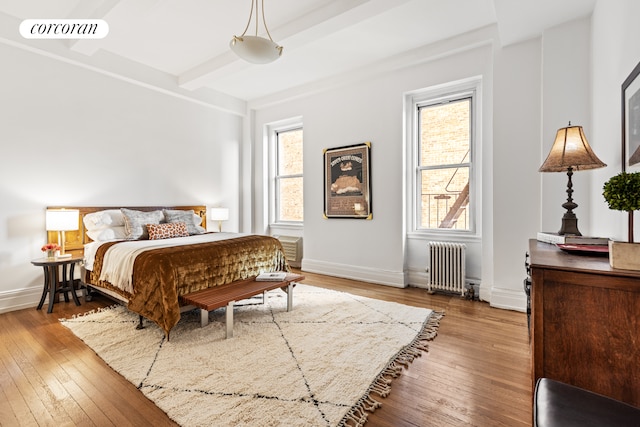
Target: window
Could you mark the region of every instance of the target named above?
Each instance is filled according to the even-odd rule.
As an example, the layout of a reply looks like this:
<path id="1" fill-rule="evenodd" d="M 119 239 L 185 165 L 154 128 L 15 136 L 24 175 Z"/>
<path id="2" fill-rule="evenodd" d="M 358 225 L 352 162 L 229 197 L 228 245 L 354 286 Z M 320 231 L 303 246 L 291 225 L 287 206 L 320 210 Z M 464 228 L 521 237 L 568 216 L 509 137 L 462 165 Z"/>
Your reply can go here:
<path id="1" fill-rule="evenodd" d="M 408 128 L 410 139 L 412 181 L 409 185 L 412 189 L 411 202 L 413 232 L 428 232 L 475 233 L 475 202 L 476 166 L 474 162 L 476 145 L 475 129 L 479 80 L 472 80 L 410 94 L 407 99 L 407 107 L 411 111 Z"/>
<path id="2" fill-rule="evenodd" d="M 303 130 L 300 126 L 283 130 L 275 130 L 275 152 L 274 199 L 275 222 L 285 222 L 302 223 L 304 216 L 303 189 Z"/>

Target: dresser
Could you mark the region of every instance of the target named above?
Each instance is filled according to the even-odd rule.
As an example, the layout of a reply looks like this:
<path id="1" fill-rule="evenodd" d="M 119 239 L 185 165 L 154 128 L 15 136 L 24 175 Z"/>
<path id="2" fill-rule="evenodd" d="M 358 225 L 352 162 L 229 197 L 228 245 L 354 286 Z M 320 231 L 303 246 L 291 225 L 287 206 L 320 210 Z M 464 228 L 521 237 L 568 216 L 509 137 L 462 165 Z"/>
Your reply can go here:
<path id="1" fill-rule="evenodd" d="M 529 258 L 531 281 L 531 344 L 533 385 L 538 378 L 545 377 L 568 383 L 640 407 L 640 271 L 612 270 L 607 257 L 570 254 L 560 250 L 553 245 L 532 240 L 529 243 Z"/>

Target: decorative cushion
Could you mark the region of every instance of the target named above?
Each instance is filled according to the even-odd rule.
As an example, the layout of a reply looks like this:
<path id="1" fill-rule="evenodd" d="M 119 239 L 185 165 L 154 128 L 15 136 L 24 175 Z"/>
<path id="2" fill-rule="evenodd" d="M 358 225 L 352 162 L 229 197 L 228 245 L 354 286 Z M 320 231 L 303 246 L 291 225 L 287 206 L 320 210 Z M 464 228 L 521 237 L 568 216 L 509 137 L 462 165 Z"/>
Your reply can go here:
<path id="1" fill-rule="evenodd" d="M 205 231 L 204 228 L 199 226 L 201 219 L 197 214 L 196 216 L 193 210 L 171 210 L 165 209 L 163 211 L 166 223 L 170 223 L 185 222 L 189 235 L 201 234 Z M 196 223 L 196 218 L 200 219 L 200 222 Z"/>
<path id="2" fill-rule="evenodd" d="M 183 222 L 172 222 L 174 223 L 150 224 L 146 224 L 150 240 L 167 239 L 165 238 L 182 237 L 189 236 L 187 229 L 187 225 Z"/>
<path id="3" fill-rule="evenodd" d="M 128 209 L 126 208 L 121 208 L 121 211 L 124 217 L 124 224 L 128 240 L 148 239 L 147 224 L 160 224 L 164 219 L 164 213 L 160 210 L 147 212 Z"/>
<path id="4" fill-rule="evenodd" d="M 121 239 L 126 239 L 127 233 L 124 226 L 117 226 L 115 227 L 105 227 L 105 228 L 87 231 L 87 235 L 94 241 L 105 241 Z"/>

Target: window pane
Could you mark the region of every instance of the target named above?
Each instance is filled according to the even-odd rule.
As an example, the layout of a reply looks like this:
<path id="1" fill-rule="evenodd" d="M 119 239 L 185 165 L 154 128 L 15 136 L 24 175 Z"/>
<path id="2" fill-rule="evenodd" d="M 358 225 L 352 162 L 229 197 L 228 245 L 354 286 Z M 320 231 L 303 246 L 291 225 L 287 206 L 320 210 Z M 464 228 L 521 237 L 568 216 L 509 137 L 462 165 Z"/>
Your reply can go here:
<path id="1" fill-rule="evenodd" d="M 303 221 L 303 177 L 298 177 L 296 178 L 283 178 L 279 179 L 279 220 L 284 221 Z"/>
<path id="2" fill-rule="evenodd" d="M 421 228 L 426 229 L 443 228 L 461 230 L 469 230 L 468 208 L 469 198 L 469 168 L 464 166 L 459 168 L 448 168 L 420 171 L 420 178 L 421 195 L 420 222 Z"/>
<path id="3" fill-rule="evenodd" d="M 284 175 L 303 174 L 303 133 L 302 129 L 289 130 L 291 131 L 278 132 L 278 145 L 277 149 L 278 157 L 278 170 L 277 175 Z"/>
<path id="4" fill-rule="evenodd" d="M 470 132 L 470 112 L 471 100 L 467 98 L 453 102 L 429 106 L 419 107 L 420 123 L 420 166 L 447 165 L 469 162 Z"/>

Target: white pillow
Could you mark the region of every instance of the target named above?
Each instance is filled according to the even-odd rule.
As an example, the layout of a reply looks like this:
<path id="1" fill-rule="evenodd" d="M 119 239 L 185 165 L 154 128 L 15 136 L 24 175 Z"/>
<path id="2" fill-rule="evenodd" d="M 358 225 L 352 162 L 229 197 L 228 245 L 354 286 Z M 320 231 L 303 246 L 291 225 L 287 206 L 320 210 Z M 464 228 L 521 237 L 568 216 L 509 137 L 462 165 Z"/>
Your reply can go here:
<path id="1" fill-rule="evenodd" d="M 114 209 L 112 210 L 105 210 L 92 213 L 85 215 L 84 216 L 83 220 L 86 230 L 91 231 L 108 227 L 125 226 L 124 219 L 122 212 L 118 209 Z"/>
<path id="2" fill-rule="evenodd" d="M 127 233 L 124 226 L 119 226 L 115 227 L 110 227 L 94 230 L 87 231 L 87 234 L 92 240 L 101 242 L 106 241 L 115 240 L 126 239 Z"/>

